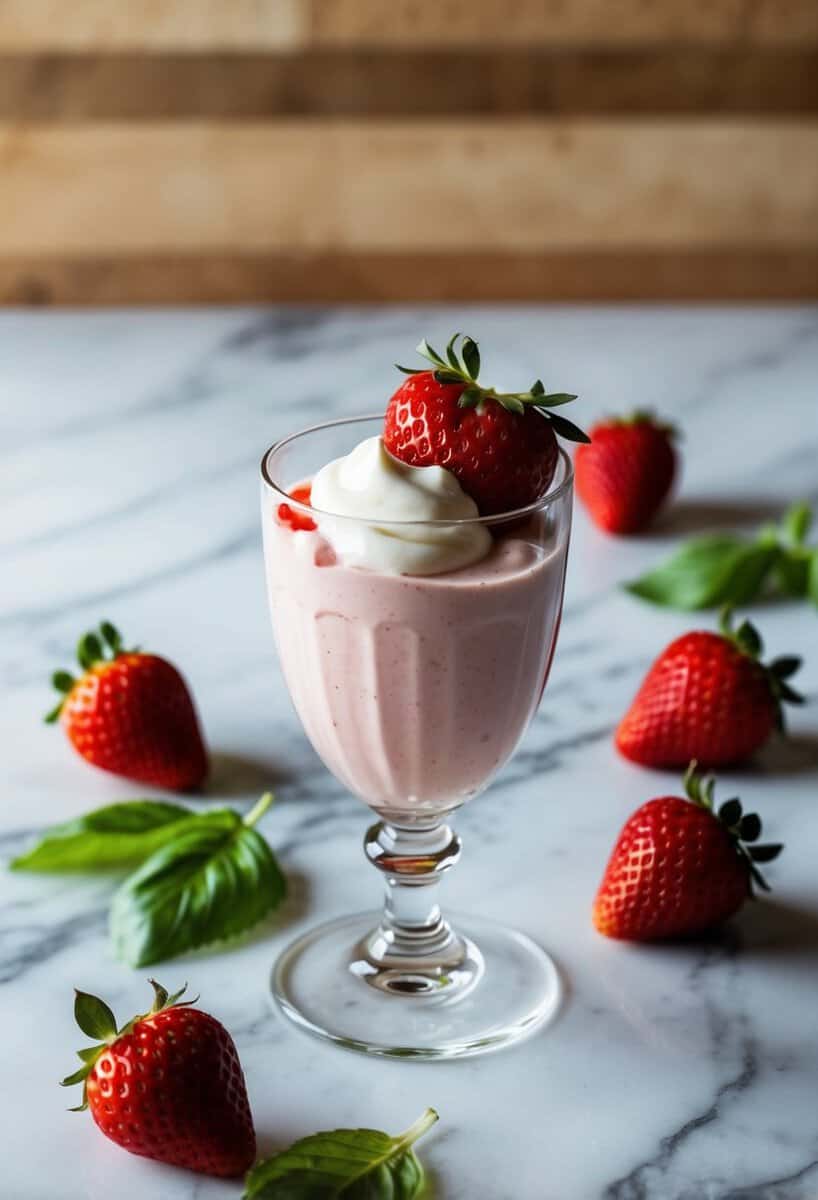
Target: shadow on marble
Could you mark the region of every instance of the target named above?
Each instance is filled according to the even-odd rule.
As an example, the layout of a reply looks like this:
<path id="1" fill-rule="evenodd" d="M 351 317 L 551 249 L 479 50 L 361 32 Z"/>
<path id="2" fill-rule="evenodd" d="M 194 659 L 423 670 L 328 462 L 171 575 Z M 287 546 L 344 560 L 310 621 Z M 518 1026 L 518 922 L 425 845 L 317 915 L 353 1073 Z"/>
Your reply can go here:
<path id="1" fill-rule="evenodd" d="M 747 905 L 734 921 L 740 940 L 740 952 L 743 958 L 769 959 L 779 956 L 814 958 L 818 966 L 818 910 L 781 901 L 773 897 L 765 897 L 757 904 Z"/>
<path id="2" fill-rule="evenodd" d="M 773 499 L 763 500 L 726 502 L 718 499 L 707 499 L 681 498 L 672 503 L 662 512 L 651 530 L 652 534 L 692 536 L 756 527 L 767 521 L 779 520 L 782 515 L 781 502 Z"/>
<path id="3" fill-rule="evenodd" d="M 776 736 L 757 753 L 753 767 L 749 770 L 754 770 L 766 775 L 793 775 L 812 772 L 818 767 L 818 731 L 808 730 L 785 737 Z"/>
<path id="4" fill-rule="evenodd" d="M 210 755 L 211 768 L 204 790 L 200 793 L 202 800 L 226 797 L 256 799 L 266 791 L 273 790 L 294 780 L 292 773 L 271 761 L 216 751 Z"/>

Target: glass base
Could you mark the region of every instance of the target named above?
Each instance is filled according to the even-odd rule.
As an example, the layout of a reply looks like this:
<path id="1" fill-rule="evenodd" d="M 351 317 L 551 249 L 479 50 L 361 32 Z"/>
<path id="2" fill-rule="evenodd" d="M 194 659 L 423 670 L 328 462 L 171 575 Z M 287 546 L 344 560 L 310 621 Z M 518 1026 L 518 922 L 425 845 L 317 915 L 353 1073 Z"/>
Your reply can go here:
<path id="1" fill-rule="evenodd" d="M 314 928 L 286 948 L 274 965 L 271 981 L 272 995 L 283 1013 L 299 1027 L 312 1034 L 367 1054 L 418 1059 L 453 1058 L 490 1052 L 528 1036 L 554 1017 L 559 1007 L 562 992 L 558 972 L 551 958 L 525 934 L 481 918 L 453 916 L 452 922 L 467 951 L 469 985 L 447 989 L 445 977 L 440 988 L 401 986 L 372 985 L 365 950 L 378 926 L 381 914 L 366 913 L 338 919 Z"/>

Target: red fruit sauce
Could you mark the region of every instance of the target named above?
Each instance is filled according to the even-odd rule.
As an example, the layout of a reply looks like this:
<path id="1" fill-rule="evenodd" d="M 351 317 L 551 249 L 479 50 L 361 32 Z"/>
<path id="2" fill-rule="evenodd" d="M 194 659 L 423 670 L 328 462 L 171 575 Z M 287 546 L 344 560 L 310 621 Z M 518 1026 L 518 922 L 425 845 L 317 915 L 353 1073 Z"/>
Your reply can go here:
<path id="1" fill-rule="evenodd" d="M 278 517 L 281 522 L 290 525 L 293 530 L 312 531 L 317 528 L 316 523 L 300 511 L 294 510 L 285 503 L 278 505 Z M 303 504 L 309 505 L 311 501 L 311 485 L 299 485 L 289 493 L 292 499 Z"/>

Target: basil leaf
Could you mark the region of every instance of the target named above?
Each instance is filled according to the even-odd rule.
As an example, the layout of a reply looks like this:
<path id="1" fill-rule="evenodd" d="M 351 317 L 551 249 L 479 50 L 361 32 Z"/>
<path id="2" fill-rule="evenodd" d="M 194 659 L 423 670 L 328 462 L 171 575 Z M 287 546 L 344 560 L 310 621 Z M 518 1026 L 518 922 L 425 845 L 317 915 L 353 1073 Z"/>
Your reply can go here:
<path id="1" fill-rule="evenodd" d="M 812 523 L 812 512 L 807 502 L 801 502 L 794 505 L 786 512 L 782 521 L 782 527 L 785 534 L 794 546 L 802 546 Z"/>
<path id="2" fill-rule="evenodd" d="M 807 586 L 808 594 L 813 603 L 818 605 L 818 548 L 812 554 L 810 561 Z"/>
<path id="3" fill-rule="evenodd" d="M 312 1135 L 298 1141 L 287 1150 L 257 1164 L 247 1175 L 244 1200 L 330 1200 L 412 1200 L 420 1195 L 424 1185 L 424 1172 L 421 1164 L 411 1147 L 438 1119 L 434 1110 L 428 1108 L 421 1118 L 403 1134 L 396 1137 L 371 1129 L 340 1130 Z"/>
<path id="4" fill-rule="evenodd" d="M 139 800 L 115 804 L 91 811 L 83 816 L 51 828 L 31 850 L 14 860 L 10 865 L 12 869 L 49 872 L 103 870 L 133 865 L 141 861 L 179 831 L 183 822 L 200 819 L 190 810 L 177 804 L 146 800 Z"/>
<path id="5" fill-rule="evenodd" d="M 803 597 L 808 592 L 809 560 L 803 553 L 797 553 L 782 549 L 775 568 L 775 575 L 781 589 L 785 595 L 796 597 Z"/>
<path id="6" fill-rule="evenodd" d="M 655 604 L 689 610 L 709 607 L 727 603 L 736 604 L 745 603 L 757 596 L 770 569 L 777 560 L 779 553 L 778 546 L 751 544 L 727 535 L 714 535 L 690 541 L 660 567 L 625 586 L 629 592 Z"/>
<path id="7" fill-rule="evenodd" d="M 115 954 L 130 966 L 141 966 L 239 935 L 259 922 L 285 896 L 286 882 L 266 841 L 249 825 L 252 815 L 244 820 L 232 810 L 222 809 L 202 814 L 150 857 L 119 889 L 112 902 L 110 925 Z"/>

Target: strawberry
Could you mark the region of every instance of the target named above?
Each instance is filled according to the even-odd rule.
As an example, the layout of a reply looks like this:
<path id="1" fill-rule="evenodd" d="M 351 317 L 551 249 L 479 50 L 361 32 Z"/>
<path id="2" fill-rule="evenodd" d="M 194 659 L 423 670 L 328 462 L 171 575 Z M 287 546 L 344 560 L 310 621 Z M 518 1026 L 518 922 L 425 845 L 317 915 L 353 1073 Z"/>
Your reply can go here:
<path id="1" fill-rule="evenodd" d="M 50 723 L 60 719 L 66 734 L 81 756 L 97 767 L 153 786 L 185 791 L 200 786 L 208 770 L 207 756 L 193 703 L 184 680 L 173 665 L 159 656 L 123 648 L 120 633 L 108 622 L 101 623 L 99 636 L 92 631 L 79 640 L 78 659 L 84 672 L 78 680 L 66 671 L 57 671 L 51 679 L 63 698 L 45 719 Z"/>
<path id="2" fill-rule="evenodd" d="M 535 502 L 545 493 L 555 473 L 557 458 L 556 434 L 577 441 L 588 441 L 587 436 L 570 421 L 548 410 L 577 398 L 567 393 L 546 394 L 543 384 L 538 379 L 526 393 L 500 393 L 477 383 L 481 361 L 476 341 L 464 336 L 459 358 L 456 349 L 458 333 L 447 344 L 446 361 L 424 340 L 417 351 L 432 363 L 433 370 L 397 367 L 409 376 L 392 397 L 386 411 L 383 438 L 388 452 L 411 466 L 441 465 L 453 473 L 484 516 L 516 510 Z"/>
<path id="3" fill-rule="evenodd" d="M 715 814 L 713 807 L 714 780 L 701 780 L 692 762 L 684 779 L 688 800 L 678 796 L 665 796 L 645 802 L 626 822 L 613 849 L 593 906 L 593 922 L 598 931 L 612 938 L 641 941 L 690 936 L 713 928 L 737 911 L 752 892 L 753 881 L 765 891 L 769 889 L 755 864 L 772 860 L 781 852 L 781 844 L 758 845 L 762 822 L 755 813 L 743 815 L 739 799 L 727 800 Z"/>
<path id="4" fill-rule="evenodd" d="M 289 524 L 295 531 L 314 531 L 317 527 L 316 523 L 305 514 L 285 503 L 280 503 L 277 511 L 279 520 L 284 524 Z M 288 493 L 292 499 L 301 504 L 309 505 L 311 500 L 311 486 L 307 484 L 297 486 Z"/>
<path id="5" fill-rule="evenodd" d="M 590 445 L 578 447 L 574 460 L 576 489 L 592 518 L 601 529 L 611 533 L 628 534 L 644 530 L 651 522 L 669 493 L 676 473 L 676 455 L 672 442 L 675 432 L 672 427 L 658 422 L 651 413 L 638 411 L 627 417 L 608 420 L 592 427 Z"/>
<path id="6" fill-rule="evenodd" d="M 782 702 L 801 703 L 804 699 L 785 682 L 800 667 L 800 658 L 783 657 L 766 666 L 759 661 L 763 645 L 756 629 L 746 621 L 733 633 L 728 609 L 724 611 L 720 634 L 704 631 L 689 632 L 672 642 L 653 664 L 615 735 L 616 746 L 624 756 L 640 764 L 655 767 L 680 767 L 694 758 L 707 767 L 744 761 L 766 741 L 775 727 L 783 731 Z"/>
<path id="7" fill-rule="evenodd" d="M 254 1163 L 256 1142 L 244 1077 L 235 1044 L 226 1029 L 213 1017 L 192 1007 L 195 1001 L 179 1001 L 187 986 L 172 995 L 151 979 L 156 999 L 150 1011 L 133 1018 L 117 1031 L 114 1015 L 102 999 L 77 990 L 75 997 L 75 1016 L 80 1029 L 98 1043 L 77 1053 L 84 1065 L 61 1082 L 63 1087 L 83 1082 L 83 1101 L 73 1112 L 90 1108 L 95 1123 L 107 1137 L 131 1153 L 219 1177 L 242 1175 Z"/>

